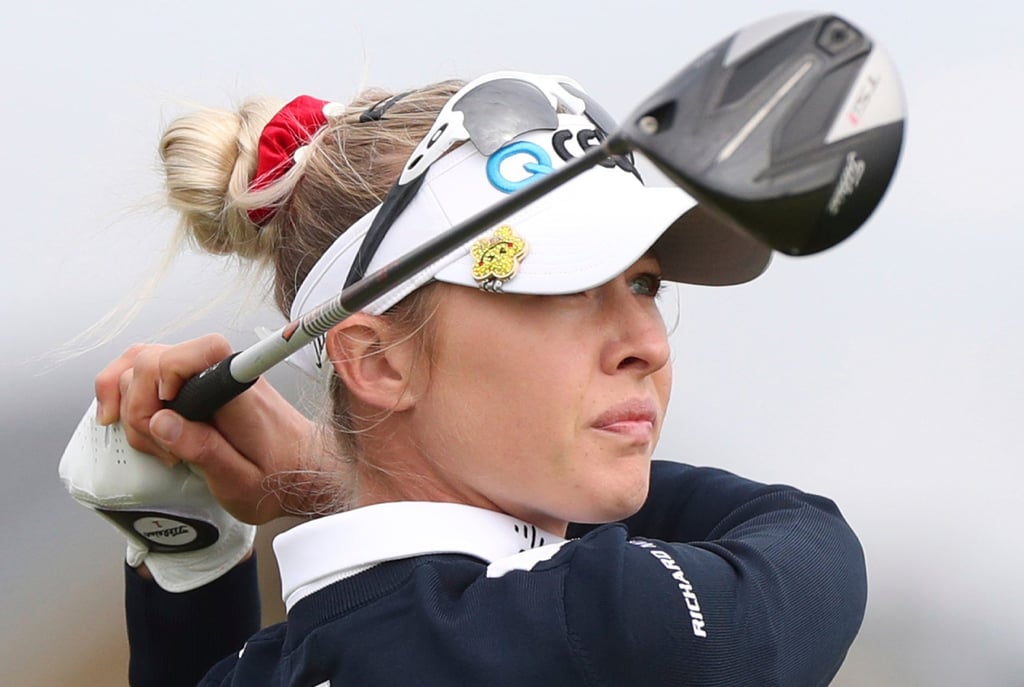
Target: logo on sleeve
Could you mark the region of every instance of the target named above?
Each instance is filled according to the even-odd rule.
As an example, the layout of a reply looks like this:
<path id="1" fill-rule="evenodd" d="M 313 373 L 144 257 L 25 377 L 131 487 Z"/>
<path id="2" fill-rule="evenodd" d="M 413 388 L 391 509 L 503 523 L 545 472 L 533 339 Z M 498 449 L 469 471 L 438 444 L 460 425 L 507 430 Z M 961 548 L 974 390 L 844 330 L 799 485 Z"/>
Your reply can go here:
<path id="1" fill-rule="evenodd" d="M 701 638 L 707 638 L 705 622 L 700 603 L 691 583 L 687 579 L 683 570 L 669 553 L 660 549 L 653 543 L 641 540 L 631 540 L 630 543 L 646 550 L 669 572 L 676 583 L 683 598 L 691 619 L 691 627 L 694 635 Z"/>

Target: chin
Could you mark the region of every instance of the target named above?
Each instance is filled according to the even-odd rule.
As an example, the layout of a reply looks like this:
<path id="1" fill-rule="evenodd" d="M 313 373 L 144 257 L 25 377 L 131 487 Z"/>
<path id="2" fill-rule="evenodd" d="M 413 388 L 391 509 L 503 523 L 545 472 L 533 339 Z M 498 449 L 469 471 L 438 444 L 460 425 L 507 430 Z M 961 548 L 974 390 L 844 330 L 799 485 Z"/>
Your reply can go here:
<path id="1" fill-rule="evenodd" d="M 620 521 L 636 513 L 645 502 L 649 490 L 650 460 L 644 460 L 642 465 L 632 466 L 618 471 L 607 479 L 593 484 L 591 493 L 574 510 L 579 511 L 571 521 L 583 524 L 597 524 Z"/>

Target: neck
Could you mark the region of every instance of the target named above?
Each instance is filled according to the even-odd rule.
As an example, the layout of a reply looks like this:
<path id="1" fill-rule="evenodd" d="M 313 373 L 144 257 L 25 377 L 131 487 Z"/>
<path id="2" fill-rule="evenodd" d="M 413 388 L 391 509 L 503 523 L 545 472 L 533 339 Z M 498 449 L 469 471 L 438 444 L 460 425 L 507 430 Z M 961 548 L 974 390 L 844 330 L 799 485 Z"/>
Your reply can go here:
<path id="1" fill-rule="evenodd" d="M 386 503 L 417 501 L 464 504 L 506 514 L 523 520 L 554 534 L 565 536 L 568 522 L 525 508 L 514 508 L 502 507 L 482 493 L 472 490 L 465 484 L 454 480 L 435 462 L 416 454 L 416 458 L 402 457 L 393 453 L 384 459 L 377 458 L 364 460 L 358 463 L 359 485 L 357 507 Z"/>

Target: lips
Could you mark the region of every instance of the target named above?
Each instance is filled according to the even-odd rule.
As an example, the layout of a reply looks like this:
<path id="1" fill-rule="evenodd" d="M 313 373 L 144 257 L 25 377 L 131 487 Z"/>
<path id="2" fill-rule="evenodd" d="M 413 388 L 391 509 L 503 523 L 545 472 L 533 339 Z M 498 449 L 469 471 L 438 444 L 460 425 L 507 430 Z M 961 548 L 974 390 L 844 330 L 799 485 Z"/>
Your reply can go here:
<path id="1" fill-rule="evenodd" d="M 614 406 L 602 413 L 591 425 L 595 429 L 620 435 L 624 437 L 641 441 L 649 441 L 652 437 L 658 414 L 654 403 L 645 399 L 632 399 Z"/>

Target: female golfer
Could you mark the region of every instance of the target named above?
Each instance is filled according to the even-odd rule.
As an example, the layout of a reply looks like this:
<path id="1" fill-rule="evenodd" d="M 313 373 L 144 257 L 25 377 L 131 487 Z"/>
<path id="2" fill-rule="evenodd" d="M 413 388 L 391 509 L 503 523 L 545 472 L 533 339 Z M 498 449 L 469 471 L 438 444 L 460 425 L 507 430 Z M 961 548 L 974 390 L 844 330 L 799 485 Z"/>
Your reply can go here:
<path id="1" fill-rule="evenodd" d="M 99 422 L 122 421 L 131 444 L 171 465 L 182 461 L 201 473 L 222 507 L 244 522 L 263 523 L 288 513 L 312 516 L 274 540 L 288 621 L 259 631 L 254 566 L 246 541 L 217 565 L 184 564 L 171 575 L 136 548 L 127 573 L 127 609 L 133 685 L 285 685 L 823 685 L 836 673 L 861 623 L 867 588 L 860 544 L 831 501 L 785 486 L 760 484 L 711 468 L 651 460 L 663 424 L 671 386 L 670 349 L 656 300 L 662 280 L 713 285 L 750 281 L 768 265 L 767 249 L 709 216 L 678 188 L 645 188 L 629 157 L 594 168 L 494 227 L 450 259 L 441 260 L 345 321 L 295 358 L 330 394 L 323 418 L 308 420 L 261 380 L 205 423 L 188 422 L 163 406 L 188 378 L 231 352 L 224 338 L 213 335 L 174 346 L 133 346 L 96 379 Z M 570 79 L 508 72 L 489 75 L 466 85 L 448 82 L 401 94 L 368 92 L 346 107 L 302 96 L 284 105 L 255 99 L 234 112 L 200 111 L 172 122 L 160 143 L 170 203 L 181 214 L 181 228 L 199 247 L 273 266 L 276 303 L 290 319 L 595 145 L 611 125 L 601 109 Z"/>

